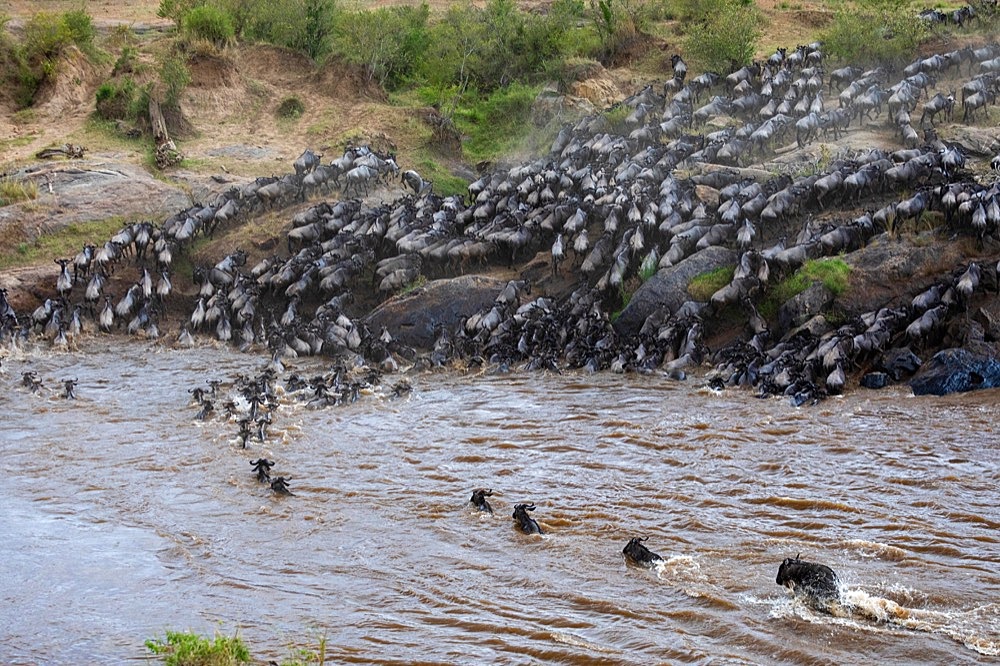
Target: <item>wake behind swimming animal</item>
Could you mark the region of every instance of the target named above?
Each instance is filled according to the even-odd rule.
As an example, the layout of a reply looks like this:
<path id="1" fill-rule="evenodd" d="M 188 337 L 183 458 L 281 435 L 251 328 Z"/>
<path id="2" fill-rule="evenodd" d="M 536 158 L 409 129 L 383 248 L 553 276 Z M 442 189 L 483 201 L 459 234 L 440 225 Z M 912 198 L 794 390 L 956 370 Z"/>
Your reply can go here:
<path id="1" fill-rule="evenodd" d="M 798 597 L 804 598 L 819 610 L 825 610 L 829 612 L 830 603 L 837 600 L 840 594 L 839 579 L 833 570 L 826 565 L 803 561 L 798 554 L 796 558 L 786 558 L 779 567 L 776 579 L 776 584 L 789 588 Z"/>
<path id="2" fill-rule="evenodd" d="M 664 558 L 650 550 L 642 543 L 649 538 L 633 537 L 626 545 L 622 552 L 627 563 L 638 566 L 651 567 L 655 566 L 658 562 L 662 562 Z"/>
<path id="3" fill-rule="evenodd" d="M 492 489 L 476 489 L 472 494 L 470 501 L 471 503 L 478 511 L 486 513 L 493 514 L 493 508 L 485 497 L 492 496 Z"/>
<path id="4" fill-rule="evenodd" d="M 519 530 L 526 534 L 544 534 L 537 521 L 530 517 L 527 513 L 536 509 L 535 504 L 516 504 L 512 516 Z"/>

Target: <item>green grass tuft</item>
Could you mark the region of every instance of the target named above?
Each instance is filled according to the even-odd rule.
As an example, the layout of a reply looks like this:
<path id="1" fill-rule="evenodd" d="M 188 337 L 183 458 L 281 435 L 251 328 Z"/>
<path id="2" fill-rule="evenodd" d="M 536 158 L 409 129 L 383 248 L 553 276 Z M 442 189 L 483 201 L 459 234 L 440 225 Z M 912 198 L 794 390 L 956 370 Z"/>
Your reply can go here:
<path id="1" fill-rule="evenodd" d="M 8 176 L 0 177 L 0 206 L 5 206 L 23 201 L 32 200 L 36 199 L 38 195 L 38 188 L 36 183 L 31 180 L 16 180 Z"/>
<path id="2" fill-rule="evenodd" d="M 456 110 L 454 117 L 455 125 L 466 138 L 463 143 L 463 153 L 472 162 L 492 160 L 515 153 L 532 131 L 530 112 L 532 104 L 539 91 L 539 87 L 520 84 L 513 84 L 504 88 L 498 89 L 487 95 L 476 98 L 469 97 L 469 103 Z"/>
<path id="3" fill-rule="evenodd" d="M 732 266 L 725 266 L 706 272 L 694 277 L 688 285 L 687 290 L 694 300 L 702 302 L 707 302 L 714 293 L 731 282 L 736 268 Z"/>
<path id="4" fill-rule="evenodd" d="M 289 119 L 298 119 L 305 113 L 305 105 L 297 96 L 290 96 L 283 99 L 277 108 L 276 113 L 280 118 Z"/>
<path id="5" fill-rule="evenodd" d="M 803 292 L 815 282 L 820 282 L 835 296 L 839 296 L 846 292 L 849 286 L 849 277 L 851 268 L 842 258 L 824 258 L 808 261 L 797 271 L 777 284 L 771 291 L 759 307 L 759 313 L 767 319 L 773 319 L 781 305 Z"/>
<path id="6" fill-rule="evenodd" d="M 145 641 L 145 645 L 153 654 L 163 657 L 166 666 L 233 666 L 250 662 L 249 650 L 238 636 L 229 637 L 218 635 L 212 640 L 190 632 L 176 632 L 166 631 L 166 640 L 152 639 Z"/>
<path id="7" fill-rule="evenodd" d="M 19 243 L 17 247 L 11 252 L 0 254 L 0 269 L 31 264 L 60 257 L 74 257 L 86 243 L 102 244 L 126 223 L 123 217 L 113 217 L 104 220 L 73 223 L 60 230 L 50 234 L 43 234 L 33 241 Z"/>

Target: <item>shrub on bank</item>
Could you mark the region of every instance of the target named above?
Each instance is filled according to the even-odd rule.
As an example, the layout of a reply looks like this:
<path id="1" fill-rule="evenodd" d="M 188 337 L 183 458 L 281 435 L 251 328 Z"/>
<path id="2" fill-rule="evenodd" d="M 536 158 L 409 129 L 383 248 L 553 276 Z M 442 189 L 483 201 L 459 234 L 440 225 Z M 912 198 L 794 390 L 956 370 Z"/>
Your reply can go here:
<path id="1" fill-rule="evenodd" d="M 131 77 L 125 77 L 117 81 L 106 81 L 99 86 L 96 92 L 96 111 L 98 116 L 107 120 L 123 120 L 134 118 L 135 102 L 140 91 Z"/>
<path id="2" fill-rule="evenodd" d="M 832 24 L 821 36 L 827 54 L 841 61 L 867 65 L 882 64 L 894 67 L 901 66 L 910 60 L 920 44 L 929 34 L 926 26 L 909 7 L 909 3 L 902 0 L 865 0 L 861 4 L 841 7 L 835 14 Z"/>
<path id="3" fill-rule="evenodd" d="M 24 201 L 36 199 L 38 194 L 38 188 L 36 183 L 31 180 L 18 180 L 5 175 L 0 178 L 0 207 Z"/>
<path id="4" fill-rule="evenodd" d="M 411 77 L 424 58 L 429 39 L 428 22 L 430 11 L 426 2 L 418 7 L 402 6 L 385 7 L 371 10 L 343 12 L 338 16 L 335 25 L 334 51 L 345 60 L 363 66 L 368 73 L 369 79 L 376 81 L 384 88 L 396 89 Z"/>
<path id="5" fill-rule="evenodd" d="M 851 267 L 842 259 L 838 257 L 831 257 L 805 261 L 804 265 L 791 275 L 779 282 L 761 305 L 760 312 L 766 319 L 775 316 L 781 305 L 804 291 L 816 282 L 820 282 L 835 296 L 840 296 L 849 288 Z"/>
<path id="6" fill-rule="evenodd" d="M 475 162 L 490 160 L 512 153 L 533 130 L 529 119 L 531 107 L 539 91 L 537 87 L 520 84 L 512 84 L 486 94 L 470 96 L 466 105 L 457 110 L 454 117 L 455 124 L 466 138 L 463 144 L 463 151 L 469 160 Z"/>
<path id="7" fill-rule="evenodd" d="M 234 39 L 234 29 L 229 14 L 217 7 L 210 5 L 203 5 L 192 9 L 183 16 L 183 26 L 185 34 L 190 38 L 206 40 L 219 48 L 224 47 Z"/>
<path id="8" fill-rule="evenodd" d="M 305 105 L 297 96 L 290 96 L 284 98 L 277 107 L 276 112 L 279 117 L 292 120 L 300 118 L 305 111 Z"/>
<path id="9" fill-rule="evenodd" d="M 703 69 L 722 72 L 727 72 L 751 62 L 762 34 L 761 27 L 764 18 L 755 4 L 741 0 L 716 0 L 715 11 L 704 15 L 691 25 L 684 41 L 685 54 Z"/>
<path id="10" fill-rule="evenodd" d="M 31 17 L 25 25 L 23 37 L 19 43 L 7 37 L 5 29 L 0 48 L 0 58 L 7 84 L 15 88 L 18 102 L 23 107 L 30 106 L 40 86 L 55 74 L 57 60 L 68 46 L 75 45 L 91 58 L 96 57 L 98 53 L 94 44 L 95 31 L 89 14 L 82 10 L 74 10 L 63 14 L 40 12 Z M 0 28 L 4 27 L 7 19 L 0 20 Z"/>
<path id="11" fill-rule="evenodd" d="M 725 266 L 698 275 L 693 278 L 688 285 L 687 291 L 695 301 L 707 302 L 715 292 L 729 284 L 732 280 L 735 270 L 735 266 Z"/>

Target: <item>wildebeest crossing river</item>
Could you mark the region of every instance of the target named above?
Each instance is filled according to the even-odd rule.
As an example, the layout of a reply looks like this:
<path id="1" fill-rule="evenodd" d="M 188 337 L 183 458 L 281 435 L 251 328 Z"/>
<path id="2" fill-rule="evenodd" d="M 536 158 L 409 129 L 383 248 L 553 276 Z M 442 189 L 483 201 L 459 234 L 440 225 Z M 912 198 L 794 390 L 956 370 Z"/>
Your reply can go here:
<path id="1" fill-rule="evenodd" d="M 263 360 L 212 345 L 180 351 L 135 341 L 89 340 L 81 352 L 19 351 L 4 360 L 5 419 L 0 440 L 5 586 L 0 658 L 5 664 L 127 663 L 144 654 L 143 641 L 172 630 L 240 632 L 258 660 L 289 658 L 291 645 L 314 646 L 325 636 L 329 663 L 810 663 L 989 663 L 1000 653 L 999 440 L 995 430 L 1000 404 L 996 390 L 937 398 L 913 398 L 903 389 L 854 393 L 802 411 L 784 399 L 758 400 L 742 390 L 710 391 L 699 377 L 680 383 L 653 376 L 568 373 L 493 374 L 421 373 L 409 377 L 413 390 L 399 398 L 380 388 L 363 392 L 355 403 L 313 411 L 283 396 L 263 445 L 251 437 L 246 450 L 221 412 L 197 422 L 189 390 L 216 378 L 225 393 L 237 375 L 259 373 Z M 774 583 L 779 563 L 799 554 L 834 568 L 843 586 L 844 613 L 817 613 Z M 625 566 L 621 548 L 636 535 L 665 560 L 652 570 Z M 249 460 L 271 459 L 295 495 L 279 496 L 255 479 Z M 510 519 L 514 503 L 531 503 L 545 536 L 521 534 Z M 320 360 L 293 360 L 275 383 L 280 388 L 293 370 L 303 376 L 327 370 Z M 475 487 L 493 488 L 491 517 L 473 510 L 468 498 Z M 36 394 L 21 385 L 21 374 L 32 370 L 43 384 Z M 78 379 L 75 401 L 60 397 L 64 379 Z"/>

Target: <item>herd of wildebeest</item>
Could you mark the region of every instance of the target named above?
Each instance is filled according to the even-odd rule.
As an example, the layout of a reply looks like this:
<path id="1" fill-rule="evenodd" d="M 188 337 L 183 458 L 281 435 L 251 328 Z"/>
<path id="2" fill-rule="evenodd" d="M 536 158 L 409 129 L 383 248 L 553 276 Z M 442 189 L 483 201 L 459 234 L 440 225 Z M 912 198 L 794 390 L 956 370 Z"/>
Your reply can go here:
<path id="1" fill-rule="evenodd" d="M 970 237 L 984 257 L 995 256 L 1000 226 L 1000 155 L 970 155 L 969 147 L 937 138 L 942 123 L 987 123 L 1000 90 L 1000 45 L 993 42 L 920 57 L 900 70 L 830 66 L 820 43 L 798 46 L 723 75 L 707 72 L 689 78 L 682 57 L 672 57 L 672 77 L 624 99 L 617 114 L 597 113 L 562 127 L 546 155 L 505 168 L 495 168 L 468 185 L 467 195 L 438 196 L 431 183 L 367 146 L 351 146 L 329 163 L 307 149 L 285 176 L 253 179 L 159 222 L 139 221 L 126 225 L 103 244 L 87 244 L 74 258 L 59 258 L 55 293 L 32 313 L 16 314 L 0 292 L 0 341 L 11 345 L 36 335 L 65 347 L 93 320 L 97 329 L 158 338 L 165 314 L 189 302 L 190 311 L 176 327 L 181 345 L 207 335 L 247 350 L 266 348 L 276 360 L 295 355 L 360 356 L 381 372 L 444 365 L 661 372 L 676 378 L 708 362 L 713 387 L 751 386 L 761 395 L 785 394 L 797 405 L 843 390 L 848 374 L 865 370 L 889 371 L 866 382 L 876 386 L 901 375 L 883 359 L 913 345 L 926 352 L 942 345 L 952 320 L 965 315 L 971 301 L 998 282 L 994 260 L 966 263 L 910 299 L 854 316 L 837 326 L 819 321 L 790 332 L 761 317 L 757 307 L 770 288 L 812 259 L 852 253 L 875 239 L 917 228 L 922 216 L 931 215 L 941 237 Z M 491 303 L 455 322 L 441 321 L 433 349 L 410 349 L 390 330 L 369 331 L 363 307 L 430 279 L 494 269 L 512 271 L 543 254 L 552 267 L 544 280 L 512 279 Z M 732 280 L 706 300 L 655 309 L 635 331 L 617 326 L 612 313 L 623 305 L 623 295 L 640 280 L 716 245 L 738 252 Z M 297 207 L 277 253 L 249 263 L 249 253 L 237 248 L 213 265 L 195 266 L 186 294 L 174 294 L 173 260 L 199 235 L 213 235 L 266 211 L 279 211 Z M 720 314 L 732 308 L 745 313 L 746 334 L 716 350 L 705 345 Z M 836 150 L 836 143 L 846 132 L 882 132 L 891 127 L 896 145 L 865 150 Z M 775 167 L 775 152 L 788 153 L 821 140 L 834 150 L 800 168 Z M 963 20 L 995 20 L 995 7 L 987 3 L 963 9 Z M 385 194 L 396 181 L 405 193 L 389 201 L 370 194 Z"/>
<path id="2" fill-rule="evenodd" d="M 723 75 L 707 72 L 689 79 L 683 58 L 673 56 L 671 79 L 647 87 L 621 102 L 617 125 L 604 112 L 564 125 L 543 157 L 483 174 L 463 196 L 439 196 L 417 172 L 401 170 L 393 156 L 355 145 L 328 163 L 307 149 L 284 177 L 258 178 L 174 214 L 159 224 L 144 220 L 126 225 L 103 244 L 87 244 L 74 258 L 59 258 L 54 294 L 30 314 L 17 314 L 0 289 L 0 345 L 17 346 L 38 337 L 64 349 L 93 321 L 98 330 L 159 338 L 161 320 L 187 306 L 176 343 L 196 345 L 195 336 L 211 337 L 248 351 L 267 349 L 273 361 L 257 377 L 237 377 L 224 397 L 218 380 L 189 390 L 200 421 L 217 414 L 238 426 L 235 442 L 265 441 L 279 402 L 274 388 L 285 357 L 320 354 L 336 358 L 329 372 L 312 377 L 286 374 L 282 393 L 312 409 L 344 404 L 378 388 L 384 373 L 441 366 L 662 373 L 677 380 L 708 361 L 710 387 L 751 386 L 760 396 L 785 395 L 797 406 L 843 390 L 849 373 L 864 374 L 861 383 L 874 389 L 906 376 L 921 365 L 911 348 L 926 352 L 957 341 L 955 329 L 969 337 L 969 306 L 990 287 L 1000 292 L 996 260 L 1000 238 L 1000 154 L 970 155 L 969 147 L 937 138 L 939 124 L 966 123 L 987 123 L 1000 91 L 1000 45 L 991 42 L 918 58 L 901 70 L 829 67 L 820 43 L 779 50 L 764 60 Z M 939 236 L 971 238 L 984 260 L 962 264 L 920 292 L 834 326 L 821 316 L 789 331 L 759 315 L 758 304 L 774 285 L 813 259 L 847 254 L 918 223 L 933 213 Z M 500 267 L 511 272 L 542 254 L 547 265 L 542 281 L 521 275 L 509 281 L 492 302 L 456 321 L 440 321 L 432 349 L 411 349 L 391 330 L 370 331 L 361 303 L 391 296 L 421 281 Z M 730 281 L 705 300 L 655 308 L 634 331 L 617 326 L 612 314 L 636 278 L 672 268 L 713 245 L 732 248 L 739 256 Z M 190 289 L 174 294 L 173 262 L 200 235 L 214 235 L 262 213 L 296 207 L 278 252 L 249 266 L 249 253 L 236 248 L 213 265 L 194 266 Z M 896 146 L 838 152 L 808 168 L 775 170 L 772 157 L 863 130 L 877 132 L 889 127 Z M 839 580 L 829 567 L 795 558 L 782 561 L 776 580 L 828 612 L 839 596 Z M 994 1 L 945 13 L 932 9 L 920 14 L 930 24 L 996 20 Z M 747 323 L 743 335 L 713 351 L 705 342 L 725 312 L 735 309 Z M 256 478 L 278 495 L 290 495 L 289 476 L 270 476 L 276 463 L 262 456 L 249 462 Z M 636 536 L 621 551 L 629 564 L 655 567 L 664 561 Z M 532 503 L 518 503 L 511 518 L 525 534 L 542 534 Z M 493 514 L 489 489 L 476 489 L 470 501 L 475 510 Z M 380 199 L 394 180 L 411 191 L 390 201 Z M 36 392 L 42 384 L 36 372 L 24 372 L 23 385 Z M 411 386 L 402 379 L 383 395 L 404 396 Z M 65 398 L 74 398 L 75 380 L 63 380 Z"/>

